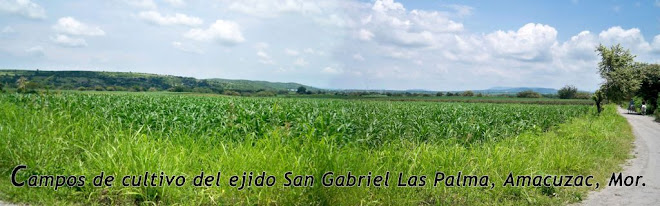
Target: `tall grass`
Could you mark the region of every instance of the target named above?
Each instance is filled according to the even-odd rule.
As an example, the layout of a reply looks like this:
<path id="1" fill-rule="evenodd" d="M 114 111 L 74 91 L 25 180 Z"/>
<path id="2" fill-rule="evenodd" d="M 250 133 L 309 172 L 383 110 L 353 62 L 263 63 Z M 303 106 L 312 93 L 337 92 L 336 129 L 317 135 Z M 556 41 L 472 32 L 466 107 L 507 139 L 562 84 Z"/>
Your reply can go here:
<path id="1" fill-rule="evenodd" d="M 26 164 L 30 168 L 21 174 L 23 179 L 32 174 L 53 174 L 86 175 L 89 179 L 103 171 L 116 177 L 162 171 L 169 175 L 185 175 L 191 179 L 201 171 L 207 173 L 223 172 L 222 182 L 226 183 L 229 175 L 240 175 L 245 171 L 266 172 L 277 177 L 276 187 L 252 188 L 240 191 L 225 184 L 219 187 L 144 187 L 132 188 L 118 186 L 99 188 L 88 185 L 78 188 L 63 188 L 55 191 L 51 188 L 12 187 L 8 178 L 0 179 L 0 198 L 11 201 L 37 203 L 132 204 L 378 204 L 508 204 L 531 203 L 556 204 L 580 200 L 588 188 L 553 188 L 557 195 L 549 195 L 540 188 L 500 187 L 507 174 L 571 174 L 594 175 L 601 181 L 627 156 L 632 138 L 629 126 L 610 105 L 602 115 L 597 116 L 586 106 L 556 106 L 404 102 L 364 102 L 329 100 L 268 99 L 124 95 L 91 95 L 69 94 L 45 96 L 25 95 L 0 95 L 0 172 L 7 178 L 17 164 Z M 320 175 L 326 171 L 359 174 L 392 172 L 394 185 L 399 172 L 409 175 L 426 175 L 432 178 L 436 170 L 455 175 L 458 171 L 469 174 L 488 175 L 497 186 L 493 189 L 436 187 L 402 188 L 392 185 L 387 188 L 364 187 L 344 188 L 320 186 Z M 314 187 L 285 188 L 283 174 L 288 171 L 316 176 Z"/>

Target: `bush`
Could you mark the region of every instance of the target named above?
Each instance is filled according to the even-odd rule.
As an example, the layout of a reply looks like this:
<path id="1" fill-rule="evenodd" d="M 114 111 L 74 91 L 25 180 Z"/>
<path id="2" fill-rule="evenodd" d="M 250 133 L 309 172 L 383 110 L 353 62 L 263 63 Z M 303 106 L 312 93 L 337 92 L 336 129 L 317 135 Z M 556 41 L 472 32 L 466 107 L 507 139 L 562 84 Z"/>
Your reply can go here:
<path id="1" fill-rule="evenodd" d="M 464 92 L 463 92 L 462 96 L 470 97 L 474 96 L 474 92 L 473 92 L 469 90 Z"/>
<path id="2" fill-rule="evenodd" d="M 224 95 L 235 96 L 240 96 L 241 94 L 235 91 L 227 90 L 223 92 Z"/>
<path id="3" fill-rule="evenodd" d="M 576 87 L 571 85 L 567 85 L 562 88 L 557 92 L 560 99 L 571 99 L 575 98 L 576 95 L 578 90 L 577 89 Z"/>
<path id="4" fill-rule="evenodd" d="M 437 96 L 439 97 L 445 95 L 441 92 L 437 92 L 436 95 Z"/>
<path id="5" fill-rule="evenodd" d="M 262 97 L 269 97 L 276 96 L 275 92 L 269 91 L 259 91 L 261 92 L 257 92 L 255 95 L 255 96 Z"/>
<path id="6" fill-rule="evenodd" d="M 518 92 L 516 96 L 519 98 L 541 98 L 541 94 L 537 92 L 535 92 L 531 90 L 526 90 L 528 91 L 524 91 Z"/>

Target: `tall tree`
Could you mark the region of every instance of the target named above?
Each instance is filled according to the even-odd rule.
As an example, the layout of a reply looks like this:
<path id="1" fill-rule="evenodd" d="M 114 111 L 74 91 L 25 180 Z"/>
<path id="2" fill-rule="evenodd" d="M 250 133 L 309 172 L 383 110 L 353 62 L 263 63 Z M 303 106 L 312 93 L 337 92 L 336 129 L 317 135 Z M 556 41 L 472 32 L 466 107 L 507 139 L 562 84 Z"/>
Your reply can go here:
<path id="1" fill-rule="evenodd" d="M 629 50 L 625 49 L 618 44 L 608 48 L 602 45 L 599 45 L 596 50 L 601 57 L 601 61 L 598 65 L 600 74 L 605 80 L 602 88 L 607 99 L 617 103 L 632 98 L 640 88 L 641 82 L 639 75 L 639 68 L 641 65 L 634 62 L 635 56 L 631 54 Z"/>

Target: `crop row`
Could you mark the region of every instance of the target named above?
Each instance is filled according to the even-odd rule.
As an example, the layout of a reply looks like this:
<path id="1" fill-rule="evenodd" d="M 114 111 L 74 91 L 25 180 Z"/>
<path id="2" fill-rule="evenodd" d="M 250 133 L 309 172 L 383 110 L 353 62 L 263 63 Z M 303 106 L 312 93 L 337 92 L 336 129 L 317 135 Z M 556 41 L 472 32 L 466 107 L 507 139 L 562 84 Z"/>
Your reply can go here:
<path id="1" fill-rule="evenodd" d="M 174 133 L 211 143 L 225 141 L 240 141 L 246 138 L 260 138 L 276 130 L 292 137 L 319 138 L 329 139 L 341 145 L 354 143 L 377 146 L 385 142 L 406 139 L 411 141 L 432 142 L 452 138 L 464 143 L 472 143 L 493 140 L 519 134 L 531 130 L 542 131 L 572 118 L 586 114 L 589 110 L 589 106 L 579 105 L 533 105 L 511 104 L 461 103 L 367 101 L 354 101 L 319 99 L 247 98 L 117 94 L 79 94 L 73 93 L 56 95 L 0 95 L 1 100 L 32 109 L 52 112 L 59 116 L 65 115 L 74 120 L 83 120 L 99 127 L 109 127 L 133 130 L 165 138 Z"/>

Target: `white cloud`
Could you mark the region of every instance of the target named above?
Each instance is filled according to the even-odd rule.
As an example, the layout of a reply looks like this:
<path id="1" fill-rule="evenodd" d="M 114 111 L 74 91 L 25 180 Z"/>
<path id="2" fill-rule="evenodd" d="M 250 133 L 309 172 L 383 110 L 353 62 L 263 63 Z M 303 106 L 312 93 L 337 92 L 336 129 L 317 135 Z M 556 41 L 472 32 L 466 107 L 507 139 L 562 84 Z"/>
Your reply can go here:
<path id="1" fill-rule="evenodd" d="M 191 45 L 184 44 L 180 42 L 176 41 L 175 41 L 171 43 L 173 47 L 177 49 L 178 50 L 188 53 L 199 54 L 204 54 L 204 51 L 199 48 L 196 47 Z"/>
<path id="2" fill-rule="evenodd" d="M 643 36 L 640 30 L 636 28 L 625 30 L 617 25 L 616 27 L 612 27 L 605 31 L 602 31 L 599 35 L 600 40 L 605 44 L 614 44 L 618 43 L 625 47 L 638 52 L 646 52 L 652 49 L 649 43 L 645 41 Z"/>
<path id="3" fill-rule="evenodd" d="M 258 51 L 257 53 L 258 59 L 259 57 L 259 62 L 263 64 L 271 65 L 275 64 L 274 60 L 266 52 L 262 51 Z"/>
<path id="4" fill-rule="evenodd" d="M 660 35 L 656 35 L 654 38 L 652 45 L 653 50 L 657 52 L 660 52 Z"/>
<path id="5" fill-rule="evenodd" d="M 437 44 L 446 34 L 458 33 L 463 31 L 463 24 L 454 21 L 448 18 L 447 14 L 436 11 L 413 10 L 409 11 L 401 4 L 390 0 L 377 0 L 370 9 L 362 12 L 359 17 L 361 24 L 360 28 L 356 28 L 357 38 L 361 40 L 368 40 L 375 39 L 379 44 L 401 47 L 431 47 Z"/>
<path id="6" fill-rule="evenodd" d="M 225 45 L 233 45 L 246 41 L 242 34 L 239 25 L 235 22 L 227 20 L 218 20 L 207 29 L 192 29 L 185 33 L 184 37 L 194 40 L 201 41 L 217 41 Z"/>
<path id="7" fill-rule="evenodd" d="M 529 23 L 520 28 L 518 31 L 496 31 L 485 36 L 485 40 L 492 48 L 494 52 L 503 56 L 529 61 L 534 60 L 542 60 L 548 58 L 550 47 L 556 43 L 557 31 L 552 27 L 548 25 Z"/>
<path id="8" fill-rule="evenodd" d="M 83 47 L 87 46 L 87 41 L 81 38 L 73 38 L 66 35 L 59 34 L 54 37 L 51 37 L 51 40 L 55 43 L 62 46 L 69 47 Z"/>
<path id="9" fill-rule="evenodd" d="M 374 34 L 371 32 L 365 29 L 361 29 L 359 32 L 358 37 L 360 40 L 369 41 L 374 37 Z"/>
<path id="10" fill-rule="evenodd" d="M 305 59 L 301 58 L 299 58 L 297 59 L 292 63 L 296 66 L 303 67 L 304 67 L 308 65 L 309 65 L 309 61 L 308 63 Z"/>
<path id="11" fill-rule="evenodd" d="M 80 22 L 72 17 L 64 17 L 59 19 L 58 19 L 57 23 L 52 28 L 58 32 L 71 35 L 90 36 L 102 36 L 106 33 L 97 26 L 90 26 Z"/>
<path id="12" fill-rule="evenodd" d="M 172 6 L 179 7 L 187 5 L 185 4 L 187 3 L 183 0 L 163 0 Z"/>
<path id="13" fill-rule="evenodd" d="M 155 11 L 143 11 L 138 14 L 138 17 L 148 22 L 160 25 L 176 25 L 197 26 L 203 24 L 203 20 L 197 17 L 188 16 L 184 14 L 178 13 L 173 15 L 163 16 L 159 12 Z"/>
<path id="14" fill-rule="evenodd" d="M 335 68 L 336 67 L 326 67 L 320 71 L 323 73 L 330 74 L 339 74 L 343 73 L 343 70 Z"/>
<path id="15" fill-rule="evenodd" d="M 156 9 L 157 7 L 156 3 L 152 0 L 122 0 L 122 1 L 130 6 L 143 9 Z"/>
<path id="16" fill-rule="evenodd" d="M 291 56 L 297 56 L 301 53 L 299 51 L 292 49 L 286 48 L 284 52 L 285 52 L 286 55 Z"/>
<path id="17" fill-rule="evenodd" d="M 466 5 L 451 4 L 453 5 L 446 5 L 446 7 L 453 9 L 456 13 L 457 16 L 462 17 L 471 15 L 473 12 L 474 8 Z"/>
<path id="18" fill-rule="evenodd" d="M 0 0 L 0 12 L 19 15 L 27 18 L 34 19 L 46 19 L 46 14 L 44 8 L 39 5 L 28 0 Z"/>

